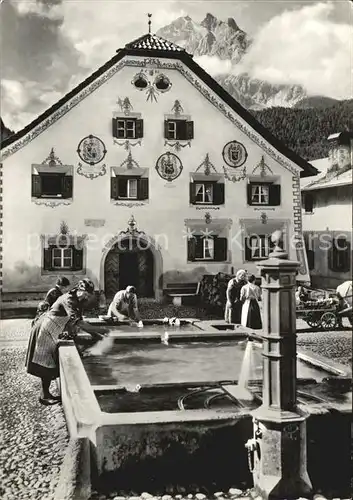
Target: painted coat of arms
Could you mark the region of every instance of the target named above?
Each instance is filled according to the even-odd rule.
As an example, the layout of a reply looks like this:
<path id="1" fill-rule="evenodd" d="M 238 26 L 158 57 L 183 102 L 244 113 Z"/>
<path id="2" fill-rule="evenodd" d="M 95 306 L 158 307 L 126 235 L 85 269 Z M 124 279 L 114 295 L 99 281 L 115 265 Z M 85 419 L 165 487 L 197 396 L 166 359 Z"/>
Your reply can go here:
<path id="1" fill-rule="evenodd" d="M 174 153 L 167 152 L 159 157 L 156 164 L 156 169 L 160 177 L 170 182 L 174 180 L 179 177 L 182 171 L 183 167 L 180 159 Z"/>
<path id="2" fill-rule="evenodd" d="M 223 151 L 223 159 L 227 165 L 234 168 L 242 166 L 245 162 L 248 155 L 244 145 L 236 141 L 231 141 L 224 146 Z"/>
<path id="3" fill-rule="evenodd" d="M 234 140 L 226 144 L 223 149 L 222 155 L 227 167 L 223 166 L 223 169 L 226 179 L 231 181 L 236 182 L 245 178 L 246 176 L 246 166 L 244 165 L 247 159 L 248 154 L 244 145 L 239 142 Z M 235 169 L 243 166 L 244 167 L 236 171 Z"/>
<path id="4" fill-rule="evenodd" d="M 78 147 L 77 152 L 80 158 L 86 165 L 79 163 L 79 166 L 77 170 L 77 173 L 86 177 L 90 179 L 93 179 L 99 176 L 102 176 L 106 174 L 106 165 L 97 165 L 103 160 L 105 156 L 107 151 L 104 144 L 102 140 L 92 135 L 90 135 L 81 140 Z"/>

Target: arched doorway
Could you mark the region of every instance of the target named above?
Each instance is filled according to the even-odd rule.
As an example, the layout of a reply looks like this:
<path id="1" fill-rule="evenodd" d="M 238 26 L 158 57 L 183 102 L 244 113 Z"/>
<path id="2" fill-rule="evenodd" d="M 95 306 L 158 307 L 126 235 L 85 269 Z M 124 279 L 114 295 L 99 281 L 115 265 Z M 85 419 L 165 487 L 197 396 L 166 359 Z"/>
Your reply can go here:
<path id="1" fill-rule="evenodd" d="M 149 247 L 149 243 L 142 239 L 134 236 L 128 236 L 117 241 L 110 249 L 106 256 L 104 264 L 104 289 L 107 300 L 111 299 L 117 291 L 125 288 L 129 285 L 135 286 L 137 291 L 138 297 L 155 297 L 155 259 L 153 253 Z"/>

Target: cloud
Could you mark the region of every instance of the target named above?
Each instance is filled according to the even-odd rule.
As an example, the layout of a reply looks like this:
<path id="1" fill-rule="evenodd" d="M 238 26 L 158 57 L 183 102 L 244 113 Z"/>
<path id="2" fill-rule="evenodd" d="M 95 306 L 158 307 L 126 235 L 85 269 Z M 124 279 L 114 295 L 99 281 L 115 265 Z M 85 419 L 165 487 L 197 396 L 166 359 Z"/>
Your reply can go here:
<path id="1" fill-rule="evenodd" d="M 195 61 L 207 72 L 213 77 L 219 75 L 225 74 L 229 74 L 232 70 L 232 62 L 229 60 L 221 60 L 218 56 L 214 56 L 202 55 L 204 56 L 195 57 Z"/>
<path id="2" fill-rule="evenodd" d="M 353 54 L 352 47 L 353 33 L 350 25 L 335 22 L 331 18 L 334 7 L 333 2 L 318 3 L 292 11 L 286 11 L 273 18 L 260 29 L 250 49 L 234 72 L 248 72 L 250 76 L 276 84 L 302 84 L 312 96 L 319 94 L 341 99 L 352 97 L 352 60 Z"/>

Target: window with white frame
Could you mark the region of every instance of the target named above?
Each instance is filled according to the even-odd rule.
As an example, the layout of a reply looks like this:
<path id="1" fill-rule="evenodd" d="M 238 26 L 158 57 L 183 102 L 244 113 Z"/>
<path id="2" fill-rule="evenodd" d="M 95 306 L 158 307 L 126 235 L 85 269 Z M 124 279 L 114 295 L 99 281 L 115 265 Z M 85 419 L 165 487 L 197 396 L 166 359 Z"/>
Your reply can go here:
<path id="1" fill-rule="evenodd" d="M 273 245 L 270 236 L 266 235 L 252 235 L 246 239 L 246 246 L 245 250 L 246 258 L 245 260 L 249 261 L 261 259 L 265 259 L 268 257 Z"/>
<path id="2" fill-rule="evenodd" d="M 136 120 L 117 120 L 117 137 L 119 138 L 132 139 L 136 137 L 135 128 L 136 124 Z"/>
<path id="3" fill-rule="evenodd" d="M 253 204 L 264 205 L 268 205 L 269 203 L 269 185 L 261 184 L 252 184 L 251 187 L 251 203 Z"/>
<path id="4" fill-rule="evenodd" d="M 213 203 L 213 184 L 197 183 L 195 185 L 195 202 L 198 203 Z"/>
<path id="5" fill-rule="evenodd" d="M 177 137 L 177 123 L 174 121 L 168 121 L 168 139 L 174 139 L 174 141 Z"/>
<path id="6" fill-rule="evenodd" d="M 72 248 L 62 248 L 58 247 L 52 249 L 52 268 L 55 269 L 71 269 L 73 264 L 73 255 Z"/>
<path id="7" fill-rule="evenodd" d="M 135 178 L 128 178 L 120 177 L 118 181 L 119 185 L 119 198 L 137 199 L 137 188 L 138 180 Z"/>
<path id="8" fill-rule="evenodd" d="M 205 259 L 205 260 L 209 259 L 213 260 L 214 258 L 214 239 L 212 238 L 207 238 L 207 237 L 202 239 L 203 243 L 203 259 Z"/>

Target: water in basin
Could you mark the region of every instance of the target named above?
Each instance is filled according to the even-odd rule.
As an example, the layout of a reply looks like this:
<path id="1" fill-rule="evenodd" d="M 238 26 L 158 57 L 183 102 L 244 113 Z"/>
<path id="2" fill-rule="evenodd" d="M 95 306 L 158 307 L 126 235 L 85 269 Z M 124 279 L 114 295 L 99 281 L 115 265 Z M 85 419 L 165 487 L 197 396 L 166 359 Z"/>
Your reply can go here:
<path id="1" fill-rule="evenodd" d="M 212 341 L 204 342 L 174 342 L 167 345 L 160 343 L 137 343 L 132 344 L 114 343 L 109 351 L 101 355 L 92 355 L 83 358 L 84 367 L 92 385 L 112 385 L 126 386 L 190 382 L 205 382 L 225 380 L 238 380 L 246 346 L 248 341 L 230 340 L 217 342 Z M 328 374 L 297 360 L 297 378 L 314 378 L 319 381 Z M 254 345 L 252 361 L 251 379 L 262 379 L 262 347 L 259 343 Z"/>

